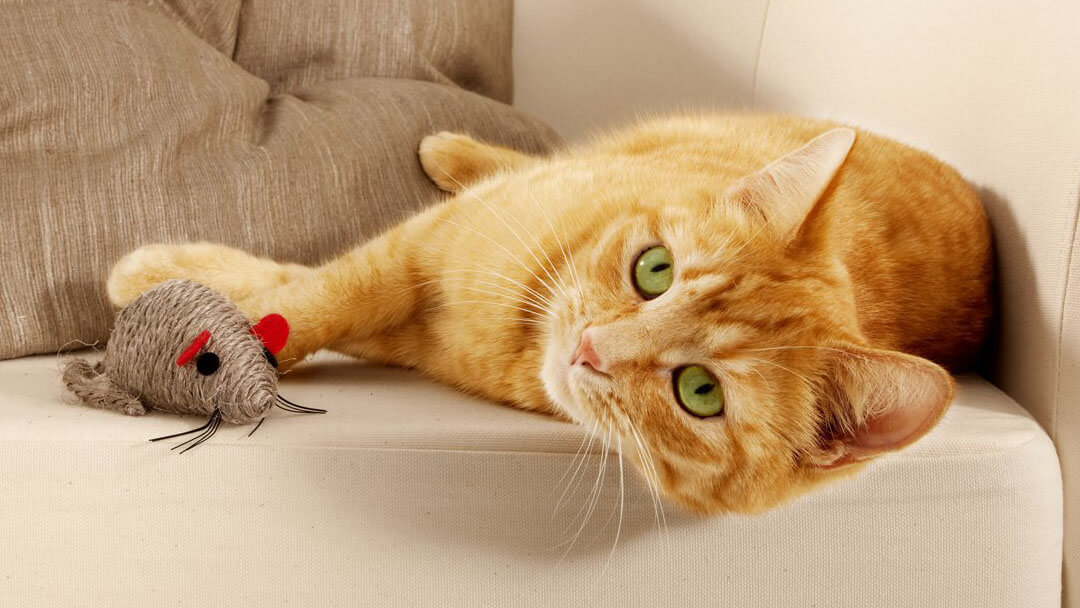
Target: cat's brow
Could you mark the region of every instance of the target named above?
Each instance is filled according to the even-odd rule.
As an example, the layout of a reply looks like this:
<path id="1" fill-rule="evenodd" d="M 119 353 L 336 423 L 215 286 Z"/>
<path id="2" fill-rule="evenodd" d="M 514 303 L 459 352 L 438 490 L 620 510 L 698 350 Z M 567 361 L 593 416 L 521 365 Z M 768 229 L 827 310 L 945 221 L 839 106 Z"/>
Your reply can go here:
<path id="1" fill-rule="evenodd" d="M 686 281 L 693 281 L 708 276 L 716 274 L 716 271 L 704 266 L 696 267 L 681 268 L 679 271 L 680 278 Z"/>
<path id="2" fill-rule="evenodd" d="M 790 331 L 802 321 L 803 317 L 799 315 L 789 315 L 778 318 L 762 317 L 756 317 L 745 315 L 733 315 L 720 311 L 713 322 L 716 327 L 725 328 L 737 327 L 750 328 L 756 336 L 772 336 L 781 332 Z M 725 345 L 724 350 L 728 350 L 731 346 Z"/>
<path id="3" fill-rule="evenodd" d="M 713 293 L 726 291 L 735 287 L 742 281 L 743 275 L 735 275 L 727 272 L 723 272 L 705 267 L 692 267 L 679 270 L 679 278 L 700 293 L 707 292 Z"/>
<path id="4" fill-rule="evenodd" d="M 706 311 L 713 310 L 719 306 L 721 301 L 725 299 L 730 292 L 738 287 L 743 282 L 745 275 L 720 274 L 713 271 L 706 273 L 699 273 L 696 278 L 686 278 L 684 274 L 680 277 L 689 283 L 687 287 L 689 296 L 698 302 L 701 310 Z"/>

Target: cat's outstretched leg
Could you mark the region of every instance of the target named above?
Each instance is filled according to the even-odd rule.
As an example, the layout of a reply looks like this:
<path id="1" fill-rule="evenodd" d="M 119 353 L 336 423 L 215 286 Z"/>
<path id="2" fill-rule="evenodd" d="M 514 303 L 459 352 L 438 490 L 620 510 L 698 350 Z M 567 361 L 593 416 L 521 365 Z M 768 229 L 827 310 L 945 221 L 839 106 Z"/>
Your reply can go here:
<path id="1" fill-rule="evenodd" d="M 201 282 L 236 302 L 311 274 L 314 269 L 296 264 L 282 264 L 229 247 L 210 243 L 193 243 L 181 245 L 159 244 L 144 246 L 127 254 L 114 265 L 107 283 L 108 296 L 116 306 L 124 306 L 150 288 L 167 280 L 181 278 Z"/>
<path id="2" fill-rule="evenodd" d="M 415 286 L 424 284 L 425 270 L 418 246 L 436 214 L 428 213 L 415 218 L 338 258 L 318 268 L 281 264 L 226 247 L 206 244 L 148 246 L 130 253 L 116 264 L 108 282 L 108 292 L 115 305 L 124 305 L 152 286 L 165 280 L 181 278 L 200 282 L 226 295 L 253 321 L 271 312 L 283 315 L 290 324 L 290 337 L 277 359 L 285 367 L 320 349 L 327 348 L 349 352 L 363 351 L 362 345 L 373 336 L 405 323 L 415 314 L 425 291 Z"/>
<path id="3" fill-rule="evenodd" d="M 533 160 L 528 155 L 509 149 L 476 141 L 469 136 L 444 131 L 424 138 L 420 144 L 419 155 L 421 163 L 426 173 L 441 189 L 456 193 L 477 182 L 500 171 L 518 169 Z"/>

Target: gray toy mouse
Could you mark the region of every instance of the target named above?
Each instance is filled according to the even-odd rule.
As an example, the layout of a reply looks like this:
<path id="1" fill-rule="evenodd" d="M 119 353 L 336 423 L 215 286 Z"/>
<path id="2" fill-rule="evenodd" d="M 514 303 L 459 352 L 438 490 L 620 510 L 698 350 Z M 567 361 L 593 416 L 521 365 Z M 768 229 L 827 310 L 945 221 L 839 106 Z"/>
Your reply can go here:
<path id="1" fill-rule="evenodd" d="M 261 423 L 271 406 L 298 413 L 325 413 L 325 410 L 300 406 L 278 395 L 276 353 L 284 347 L 290 329 L 287 322 L 281 315 L 269 314 L 254 325 L 230 300 L 208 287 L 188 280 L 171 280 L 152 287 L 119 312 L 102 360 L 95 365 L 80 358 L 67 361 L 62 374 L 64 385 L 86 405 L 141 416 L 151 409 L 176 413 L 209 416 L 205 425 L 182 433 L 156 438 L 152 441 L 203 432 L 176 447 L 187 445 L 185 452 L 214 435 L 222 420 L 234 424 Z"/>

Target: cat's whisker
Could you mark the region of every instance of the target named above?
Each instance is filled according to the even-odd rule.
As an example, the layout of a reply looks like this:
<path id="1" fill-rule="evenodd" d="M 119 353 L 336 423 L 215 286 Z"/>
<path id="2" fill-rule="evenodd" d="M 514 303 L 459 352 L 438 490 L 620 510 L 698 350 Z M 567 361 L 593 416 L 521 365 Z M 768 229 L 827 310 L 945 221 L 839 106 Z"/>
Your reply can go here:
<path id="1" fill-rule="evenodd" d="M 601 437 L 601 444 L 603 441 L 602 436 L 597 432 L 600 426 L 600 422 L 598 419 L 594 424 L 590 439 L 582 458 L 582 465 L 586 462 L 592 453 L 592 446 L 595 438 Z M 584 469 L 582 469 L 582 474 L 574 485 L 573 489 L 570 494 L 576 494 L 578 488 L 586 478 L 584 474 Z M 575 517 L 579 517 L 587 501 L 579 509 Z M 591 499 L 593 491 L 591 489 L 589 494 L 586 498 L 586 501 Z"/>
<path id="2" fill-rule="evenodd" d="M 559 230 L 557 230 L 551 220 L 549 211 L 547 206 L 537 203 L 531 190 L 529 190 L 529 196 L 533 203 L 533 208 L 538 209 L 555 237 L 558 245 L 566 263 L 569 272 L 575 284 L 578 296 L 577 300 L 584 310 L 586 318 L 588 315 L 587 302 L 584 296 L 584 292 L 577 269 L 569 239 L 566 234 L 565 227 L 560 220 L 559 224 L 565 239 L 560 237 Z"/>
<path id="3" fill-rule="evenodd" d="M 498 212 L 485 200 L 477 194 L 474 189 L 468 188 L 447 172 L 440 165 L 441 170 L 460 187 L 462 193 L 466 193 L 485 206 L 491 214 L 503 224 L 541 267 L 550 280 L 555 284 L 555 279 L 520 236 Z M 509 250 L 486 235 L 476 230 L 455 223 L 450 220 L 444 220 L 453 225 L 469 229 L 485 238 L 490 242 L 498 246 L 506 253 L 516 260 L 521 266 L 527 270 L 550 290 L 554 291 L 551 286 L 546 283 Z M 565 294 L 565 290 L 561 290 Z"/>
<path id="4" fill-rule="evenodd" d="M 644 470 L 643 472 L 646 479 L 646 486 L 654 513 L 654 518 L 657 528 L 657 532 L 664 536 L 664 529 L 661 524 L 660 516 L 657 504 L 658 500 L 657 490 L 653 486 L 650 480 L 650 474 L 645 463 L 645 454 L 640 444 L 635 435 L 635 450 Z"/>
<path id="5" fill-rule="evenodd" d="M 612 403 L 611 408 L 607 411 L 613 440 L 617 449 L 617 456 L 619 461 L 620 481 L 620 502 L 612 504 L 612 510 L 602 529 L 606 530 L 617 510 L 620 516 L 619 522 L 620 530 L 623 517 L 624 503 L 625 499 L 622 444 L 628 434 L 628 427 L 632 424 L 628 415 L 619 407 Z M 615 544 L 617 545 L 619 534 L 617 530 Z"/>
<path id="6" fill-rule="evenodd" d="M 485 289 L 468 285 L 457 285 L 458 288 L 481 294 L 492 296 L 497 299 L 504 298 L 509 300 L 516 304 L 521 304 L 525 306 L 529 306 L 552 314 L 552 309 L 548 306 L 537 302 L 533 300 L 527 300 L 519 297 L 517 293 L 512 291 L 508 292 L 503 291 L 499 292 Z M 502 288 L 496 285 L 495 288 Z"/>
<path id="7" fill-rule="evenodd" d="M 549 309 L 532 306 L 523 306 L 516 302 L 510 303 L 500 301 L 486 300 L 456 300 L 443 302 L 429 308 L 428 310 L 436 310 L 453 306 L 459 304 L 484 304 L 514 309 L 529 314 L 538 319 L 545 319 L 550 312 Z M 505 296 L 491 292 L 487 292 L 479 291 L 491 295 L 496 295 L 501 298 Z"/>
<path id="8" fill-rule="evenodd" d="M 756 361 L 770 365 L 771 365 L 787 372 L 803 380 L 808 386 L 812 387 L 816 385 L 816 383 L 805 376 L 785 366 L 769 360 L 760 358 L 747 357 L 746 359 L 752 361 Z"/>
<path id="9" fill-rule="evenodd" d="M 452 274 L 469 274 L 473 273 L 490 275 L 495 278 L 504 280 L 522 289 L 526 293 L 514 292 L 500 293 L 499 296 L 510 299 L 517 303 L 535 307 L 549 314 L 553 314 L 554 302 L 549 295 L 545 295 L 522 282 L 474 262 L 475 269 L 464 269 L 443 271 L 443 275 Z M 548 290 L 549 294 L 554 293 L 552 286 L 540 277 L 511 252 L 486 236 L 469 227 L 446 220 L 452 224 L 479 234 L 503 250 L 533 277 Z M 449 282 L 447 277 L 443 276 L 411 284 L 398 291 L 402 292 L 411 291 L 426 285 L 436 283 Z M 450 252 L 433 247 L 426 243 L 414 243 L 417 245 L 441 255 L 450 255 Z M 508 287 L 487 282 L 479 282 L 490 287 L 502 289 L 508 289 Z M 484 293 L 481 289 L 464 286 L 472 291 Z M 488 291 L 486 295 L 496 296 Z M 539 265 L 539 259 L 534 257 Z M 559 289 L 565 294 L 565 289 Z"/>
<path id="10" fill-rule="evenodd" d="M 521 221 L 513 216 L 510 216 L 519 227 L 529 235 L 536 248 L 540 250 L 551 269 L 555 273 L 560 290 L 566 298 L 569 296 L 566 290 L 567 284 L 558 267 L 547 252 L 547 249 L 536 235 L 520 222 Z M 533 254 L 534 259 L 545 271 L 549 278 L 551 278 L 551 274 L 547 272 L 547 269 L 541 261 Z M 533 210 L 539 207 L 535 204 L 535 200 L 530 189 L 529 194 L 530 198 L 534 203 Z M 528 248 L 524 242 L 521 243 Z M 557 281 L 553 277 L 552 281 Z M 543 208 L 539 206 L 542 212 Z"/>
<path id="11" fill-rule="evenodd" d="M 606 468 L 610 446 L 610 438 L 611 432 L 609 427 L 604 438 L 603 451 L 601 455 L 601 461 L 596 480 L 587 502 L 588 510 L 583 509 L 579 510 L 578 515 L 580 516 L 582 510 L 586 511 L 578 528 L 563 555 L 563 559 L 569 554 L 584 529 L 597 505 L 602 494 L 603 482 L 606 475 Z"/>
<path id="12" fill-rule="evenodd" d="M 524 295 L 506 286 L 484 281 L 475 281 L 477 284 L 499 290 L 499 292 L 512 301 L 533 306 L 541 310 L 551 313 L 553 309 L 551 304 L 537 300 L 530 296 Z M 479 291 L 477 288 L 465 287 L 467 288 Z"/>
<path id="13" fill-rule="evenodd" d="M 475 281 L 481 284 L 506 290 L 508 295 L 512 293 L 515 297 L 525 298 L 536 303 L 549 307 L 554 305 L 553 301 L 520 282 L 499 273 L 485 269 L 474 270 L 469 269 L 443 271 L 443 275 L 471 273 L 481 273 L 504 279 L 524 289 L 527 293 L 520 293 L 505 285 L 484 281 L 476 281 L 476 279 L 465 279 Z M 449 277 L 441 276 L 423 281 L 416 282 L 397 291 L 401 293 L 432 284 L 456 284 Z"/>
<path id="14" fill-rule="evenodd" d="M 482 320 L 499 321 L 497 322 L 511 321 L 515 323 L 520 323 L 533 325 L 539 328 L 545 329 L 549 328 L 549 324 L 535 320 L 519 318 L 514 318 L 503 316 L 486 316 L 484 317 L 477 317 Z"/>
<path id="15" fill-rule="evenodd" d="M 567 247 L 563 247 L 563 242 L 551 221 L 547 205 L 538 204 L 532 189 L 526 190 L 533 205 L 531 209 L 538 210 L 556 239 L 570 275 L 578 291 L 578 298 L 583 302 L 583 292 L 574 261 L 572 253 L 569 249 L 569 243 L 567 239 Z M 546 249 L 535 235 L 532 235 L 532 240 L 541 251 L 555 272 L 563 286 L 566 287 L 566 282 L 559 271 L 558 267 L 547 253 Z M 528 233 L 533 234 L 520 221 L 515 218 L 515 223 Z M 502 163 L 503 171 L 510 171 L 510 167 L 506 163 Z M 563 292 L 566 296 L 565 289 Z"/>
<path id="16" fill-rule="evenodd" d="M 668 546 L 668 527 L 662 499 L 659 493 L 659 476 L 651 450 L 632 421 L 631 420 L 630 425 L 631 430 L 642 449 L 642 453 L 647 468 L 651 473 L 653 483 L 649 483 L 649 474 L 646 472 L 647 484 L 654 498 L 655 503 L 654 508 L 654 515 L 658 506 L 660 519 L 662 520 L 665 546 L 666 550 Z M 659 526 L 662 521 L 658 521 Z"/>
<path id="17" fill-rule="evenodd" d="M 486 234 L 483 233 L 470 226 L 466 226 L 448 219 L 444 218 L 443 221 L 457 227 L 473 233 L 488 241 L 506 254 L 522 268 L 531 275 L 546 288 L 549 292 L 554 293 L 555 289 L 546 281 L 527 265 L 516 255 L 502 244 L 496 241 Z"/>
<path id="18" fill-rule="evenodd" d="M 508 322 L 533 325 L 541 329 L 550 329 L 550 323 L 542 319 L 517 316 L 508 314 L 504 315 L 494 314 L 472 314 L 470 318 L 481 321 L 489 321 L 501 323 L 508 323 Z M 429 310 L 436 310 L 442 307 L 435 307 Z"/>
<path id="19" fill-rule="evenodd" d="M 784 350 L 811 349 L 831 351 L 863 359 L 867 357 L 843 349 L 813 345 L 794 345 L 792 346 L 782 346 L 747 349 L 740 349 L 736 352 L 758 352 Z"/>
<path id="20" fill-rule="evenodd" d="M 619 518 L 615 538 L 605 566 L 605 571 L 610 563 L 616 551 L 621 532 L 624 517 L 625 505 L 625 489 L 622 444 L 621 438 L 617 438 L 617 442 L 619 473 L 620 494 L 619 501 Z"/>
<path id="21" fill-rule="evenodd" d="M 555 546 L 566 546 L 566 550 L 563 554 L 564 559 L 578 540 L 592 516 L 604 488 L 605 473 L 607 468 L 607 442 L 606 437 L 604 441 L 605 450 L 596 471 L 596 478 L 589 492 L 589 496 L 582 502 L 581 507 L 572 519 L 570 524 L 563 531 L 563 535 L 570 531 L 574 522 L 580 521 L 578 528 L 568 541 L 564 541 Z"/>
<path id="22" fill-rule="evenodd" d="M 515 315 L 500 315 L 490 314 L 488 315 L 472 315 L 472 318 L 478 321 L 488 321 L 499 324 L 506 324 L 536 327 L 534 331 L 545 334 L 550 330 L 550 323 L 533 318 L 524 317 Z"/>
<path id="23" fill-rule="evenodd" d="M 659 513 L 657 507 L 657 496 L 655 486 L 658 480 L 653 477 L 651 468 L 645 453 L 645 448 L 634 424 L 630 421 L 631 436 L 633 437 L 635 444 L 637 453 L 642 465 L 643 473 L 652 503 L 658 531 L 661 531 L 661 525 Z"/>
<path id="24" fill-rule="evenodd" d="M 606 451 L 601 453 L 601 458 L 597 468 L 596 476 L 587 496 L 570 522 L 563 531 L 564 536 L 572 528 L 575 522 L 585 514 L 589 512 L 593 502 L 594 496 L 598 491 L 598 485 L 602 484 L 603 473 L 606 463 Z M 601 435 L 602 450 L 606 450 L 606 439 Z M 585 522 L 582 520 L 580 526 L 583 527 Z M 566 544 L 565 540 L 562 544 Z"/>
<path id="25" fill-rule="evenodd" d="M 583 434 L 582 438 L 571 462 L 558 481 L 554 484 L 556 487 L 560 486 L 570 472 L 581 455 L 584 447 L 589 438 L 589 433 L 587 429 Z"/>
<path id="26" fill-rule="evenodd" d="M 759 377 L 763 384 L 767 385 L 768 383 L 767 379 L 765 377 L 761 372 L 761 371 L 756 368 L 751 368 L 750 372 L 751 371 Z"/>
<path id="27" fill-rule="evenodd" d="M 428 310 L 436 310 L 460 304 L 481 304 L 497 306 L 504 308 L 515 310 L 531 315 L 539 320 L 548 318 L 536 310 L 515 305 L 498 302 L 493 302 L 489 300 L 457 300 L 453 302 L 443 303 L 437 306 L 430 307 Z"/>
<path id="28" fill-rule="evenodd" d="M 540 215 L 544 218 L 557 242 L 561 253 L 563 254 L 564 260 L 567 264 L 567 269 L 570 273 L 569 258 L 566 251 L 563 247 L 560 237 L 551 222 L 545 206 L 537 203 L 534 195 L 531 189 L 527 190 L 529 197 L 533 204 L 532 209 L 540 211 Z M 533 239 L 558 276 L 564 287 L 566 287 L 565 281 L 558 269 L 558 267 L 551 259 L 537 237 L 533 234 Z M 575 280 L 575 284 L 580 295 L 580 284 Z M 566 295 L 565 288 L 562 292 Z M 572 274 L 570 278 L 574 278 Z"/>
<path id="29" fill-rule="evenodd" d="M 448 218 L 442 218 L 441 221 L 479 236 L 495 246 L 504 253 L 508 255 L 510 259 L 517 263 L 520 267 L 528 272 L 546 287 L 550 290 L 551 286 L 539 276 L 515 254 L 504 245 L 495 240 L 488 235 L 478 230 L 472 226 L 465 225 L 454 221 Z M 436 250 L 436 252 L 448 256 L 448 252 Z"/>
<path id="30" fill-rule="evenodd" d="M 543 271 L 545 275 L 551 282 L 565 297 L 569 297 L 561 277 L 556 278 L 542 261 L 535 254 L 534 248 L 525 243 L 518 233 L 514 230 L 496 213 L 491 211 L 500 221 L 510 229 L 511 233 L 525 249 L 535 262 Z M 550 259 L 543 247 L 538 242 L 536 245 L 548 260 L 556 274 L 558 275 L 558 269 Z"/>
<path id="31" fill-rule="evenodd" d="M 768 227 L 773 216 L 769 216 L 762 224 L 756 232 L 737 249 L 728 255 L 729 260 L 733 262 L 737 260 L 737 255 L 756 240 L 757 237 L 764 232 L 764 230 Z"/>
<path id="32" fill-rule="evenodd" d="M 483 205 L 491 214 L 503 224 L 526 250 L 533 259 L 543 270 L 552 283 L 556 283 L 555 279 L 544 264 L 542 264 L 535 254 L 532 247 L 525 243 L 518 232 L 513 228 L 495 208 L 471 188 L 467 188 L 442 167 L 438 167 L 445 174 L 449 176 L 458 186 L 462 188 L 462 192 L 468 194 Z M 564 296 L 569 297 L 561 285 L 558 285 Z"/>
<path id="33" fill-rule="evenodd" d="M 445 271 L 444 274 L 483 273 L 494 277 L 503 279 L 524 290 L 532 297 L 549 305 L 553 305 L 554 301 L 549 297 L 544 295 L 521 282 L 497 272 L 488 270 L 475 270 L 464 269 L 460 270 L 453 270 Z"/>
<path id="34" fill-rule="evenodd" d="M 578 478 L 579 471 L 581 471 L 584 464 L 588 459 L 592 446 L 596 436 L 595 432 L 599 424 L 599 420 L 596 420 L 583 439 L 584 452 L 579 447 L 580 458 L 575 457 L 577 464 L 573 474 L 568 482 L 564 490 L 557 501 L 553 511 L 553 517 L 558 512 L 572 485 L 576 491 L 584 477 L 584 475 Z M 575 465 L 573 461 L 567 471 Z M 562 479 L 555 486 L 561 485 Z M 574 479 L 578 479 L 577 484 L 574 484 Z M 584 443 L 587 438 L 587 445 Z"/>

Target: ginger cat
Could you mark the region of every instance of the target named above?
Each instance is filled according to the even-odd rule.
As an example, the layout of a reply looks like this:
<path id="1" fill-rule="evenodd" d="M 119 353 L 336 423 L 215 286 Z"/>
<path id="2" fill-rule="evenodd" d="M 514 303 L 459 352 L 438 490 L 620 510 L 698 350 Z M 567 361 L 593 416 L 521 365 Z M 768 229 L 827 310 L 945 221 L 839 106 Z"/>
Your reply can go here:
<path id="1" fill-rule="evenodd" d="M 650 484 L 672 500 L 696 512 L 757 511 L 777 504 L 827 480 L 852 473 L 880 454 L 906 447 L 933 427 L 952 400 L 955 384 L 947 371 L 970 363 L 983 339 L 991 311 L 991 245 L 987 219 L 973 191 L 957 173 L 926 154 L 868 133 L 805 119 L 757 115 L 723 115 L 652 120 L 572 150 L 539 159 L 446 132 L 429 137 L 420 146 L 420 162 L 434 181 L 454 196 L 319 268 L 282 264 L 213 244 L 153 245 L 136 250 L 118 262 L 107 285 L 112 302 L 122 306 L 153 285 L 173 277 L 197 280 L 231 297 L 253 320 L 275 311 L 290 320 L 293 336 L 280 356 L 283 366 L 324 348 L 371 360 L 413 367 L 439 380 L 496 401 L 573 420 L 637 447 L 634 458 Z"/>

